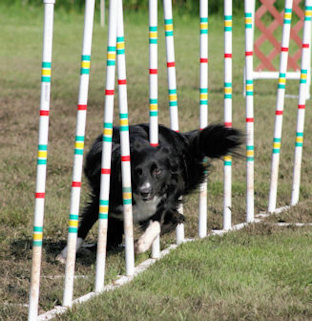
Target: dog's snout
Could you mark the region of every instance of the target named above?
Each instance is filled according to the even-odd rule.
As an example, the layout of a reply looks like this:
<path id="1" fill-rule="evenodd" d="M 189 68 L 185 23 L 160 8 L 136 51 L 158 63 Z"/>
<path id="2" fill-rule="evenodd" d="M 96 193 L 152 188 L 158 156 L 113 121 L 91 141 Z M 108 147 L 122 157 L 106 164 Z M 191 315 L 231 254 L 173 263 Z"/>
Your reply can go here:
<path id="1" fill-rule="evenodd" d="M 152 192 L 152 188 L 151 184 L 147 183 L 143 185 L 140 189 L 140 193 L 142 197 L 142 198 L 146 198 L 150 197 Z"/>

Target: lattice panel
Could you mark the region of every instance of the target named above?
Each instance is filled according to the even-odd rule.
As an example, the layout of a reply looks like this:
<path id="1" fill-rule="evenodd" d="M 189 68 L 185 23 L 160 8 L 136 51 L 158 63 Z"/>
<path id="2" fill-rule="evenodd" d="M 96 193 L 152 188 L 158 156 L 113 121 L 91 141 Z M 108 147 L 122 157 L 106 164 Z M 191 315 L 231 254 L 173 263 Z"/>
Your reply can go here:
<path id="1" fill-rule="evenodd" d="M 284 14 L 284 10 L 280 13 L 274 5 L 277 0 L 260 0 L 261 4 L 255 14 L 255 23 L 261 34 L 254 44 L 254 51 L 256 55 L 260 60 L 260 64 L 256 67 L 256 71 L 261 71 L 266 70 L 273 71 L 277 70 L 273 63 L 274 59 L 277 59 L 281 49 L 281 38 L 277 40 L 274 35 L 274 32 L 278 31 L 277 29 L 283 27 Z M 304 14 L 303 10 L 299 6 L 300 0 L 293 0 L 292 21 L 292 26 L 290 34 L 290 43 L 294 42 L 296 46 L 296 50 L 292 55 L 288 54 L 288 70 L 293 70 L 295 71 L 300 70 L 299 61 L 301 54 L 301 48 L 302 40 L 299 34 L 302 28 L 303 28 Z M 273 49 L 266 55 L 261 48 L 262 45 L 268 45 L 267 41 Z M 272 17 L 272 21 L 267 27 L 263 20 L 269 15 Z M 298 20 L 294 25 L 294 17 L 297 14 Z"/>

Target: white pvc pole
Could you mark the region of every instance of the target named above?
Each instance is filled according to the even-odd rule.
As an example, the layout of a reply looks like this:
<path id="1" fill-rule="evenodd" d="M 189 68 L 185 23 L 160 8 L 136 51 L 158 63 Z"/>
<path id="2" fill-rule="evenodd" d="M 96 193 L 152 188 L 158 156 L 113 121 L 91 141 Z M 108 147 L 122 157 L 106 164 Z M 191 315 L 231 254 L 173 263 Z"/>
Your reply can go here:
<path id="1" fill-rule="evenodd" d="M 200 104 L 200 118 L 199 123 L 200 131 L 208 125 L 208 0 L 200 0 L 200 84 L 199 88 Z M 201 185 L 199 189 L 200 192 L 199 197 L 199 227 L 198 229 L 199 237 L 202 238 L 207 236 L 207 179 Z"/>
<path id="2" fill-rule="evenodd" d="M 85 7 L 84 29 L 83 36 L 79 89 L 77 113 L 77 117 L 75 143 L 71 195 L 69 220 L 67 246 L 67 253 L 65 273 L 65 283 L 63 297 L 63 306 L 72 306 L 74 280 L 74 276 L 76 253 L 77 234 L 79 217 L 79 212 L 83 158 L 87 109 L 89 81 L 89 77 L 91 53 L 94 13 L 95 0 L 86 0 Z"/>
<path id="3" fill-rule="evenodd" d="M 113 0 L 110 0 L 109 5 L 108 39 L 107 58 L 106 83 L 105 98 L 105 105 L 103 131 L 102 157 L 101 170 L 101 183 L 100 194 L 99 217 L 97 251 L 96 268 L 95 292 L 99 292 L 103 290 L 104 286 L 107 238 L 108 218 L 110 184 L 111 164 L 112 141 L 113 129 L 114 92 L 115 78 L 116 50 L 117 14 L 117 1 Z"/>
<path id="4" fill-rule="evenodd" d="M 119 105 L 120 127 L 121 157 L 122 183 L 123 199 L 124 223 L 125 245 L 126 275 L 133 275 L 134 271 L 134 251 L 133 228 L 132 196 L 131 179 L 130 147 L 129 136 L 128 106 L 127 97 L 126 67 L 125 56 L 124 29 L 122 0 L 118 0 L 117 37 L 117 61 L 118 81 Z"/>
<path id="5" fill-rule="evenodd" d="M 47 158 L 48 142 L 49 120 L 50 100 L 51 78 L 52 47 L 53 33 L 54 5 L 56 0 L 44 0 L 44 20 L 43 41 L 41 89 L 40 109 L 38 146 L 37 171 L 34 218 L 33 239 L 33 245 L 30 292 L 29 303 L 28 320 L 33 321 L 37 319 L 38 313 L 39 298 L 42 246 L 43 230 L 44 210 L 46 179 Z"/>
<path id="6" fill-rule="evenodd" d="M 224 123 L 226 127 L 232 127 L 232 0 L 225 0 L 224 3 Z M 227 230 L 231 229 L 231 210 L 232 178 L 232 159 L 231 155 L 224 156 L 224 192 L 223 215 L 223 229 Z"/>
<path id="7" fill-rule="evenodd" d="M 310 62 L 311 32 L 312 0 L 305 0 L 305 14 L 303 32 L 302 48 L 301 63 L 301 72 L 299 88 L 299 94 L 297 116 L 296 138 L 295 147 L 294 158 L 293 179 L 292 186 L 291 205 L 296 205 L 299 200 L 300 187 L 301 169 L 302 158 L 303 142 L 304 131 L 305 109 L 307 88 L 308 86 L 307 79 L 309 75 L 308 69 L 310 68 Z"/>
<path id="8" fill-rule="evenodd" d="M 276 210 L 277 188 L 278 184 L 278 180 L 279 166 L 282 131 L 283 115 L 286 81 L 286 77 L 288 58 L 288 51 L 290 35 L 291 23 L 292 8 L 293 2 L 292 0 L 285 0 L 285 7 L 283 29 L 281 48 L 280 64 L 279 69 L 279 75 L 277 95 L 275 123 L 274 130 L 273 149 L 272 153 L 271 172 L 270 186 L 269 193 L 268 212 L 271 213 Z"/>
<path id="9" fill-rule="evenodd" d="M 149 131 L 150 135 L 149 137 L 151 146 L 158 146 L 158 0 L 149 0 Z"/>
<path id="10" fill-rule="evenodd" d="M 176 77 L 175 59 L 174 38 L 173 25 L 172 4 L 172 0 L 163 0 L 164 14 L 165 33 L 166 49 L 167 68 L 168 84 L 169 111 L 170 115 L 170 125 L 171 129 L 177 132 L 179 131 L 178 110 L 177 90 Z M 184 239 L 184 224 L 178 224 L 176 231 L 176 235 L 177 243 L 181 243 Z M 178 210 L 183 215 L 183 208 L 182 203 Z"/>
<path id="11" fill-rule="evenodd" d="M 254 111 L 253 88 L 253 15 L 254 9 L 252 1 L 248 0 L 245 0 L 244 5 L 245 3 L 245 82 L 246 124 L 246 194 L 246 221 L 250 222 L 254 221 Z"/>

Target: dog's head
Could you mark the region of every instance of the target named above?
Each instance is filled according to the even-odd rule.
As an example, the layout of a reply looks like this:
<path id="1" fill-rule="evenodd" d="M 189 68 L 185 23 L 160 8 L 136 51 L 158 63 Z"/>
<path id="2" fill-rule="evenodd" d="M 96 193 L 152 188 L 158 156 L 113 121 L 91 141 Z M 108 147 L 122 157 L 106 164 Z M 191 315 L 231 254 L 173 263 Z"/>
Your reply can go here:
<path id="1" fill-rule="evenodd" d="M 135 201 L 142 201 L 146 202 L 154 200 L 156 196 L 158 199 L 166 193 L 172 177 L 173 167 L 170 160 L 170 149 L 166 147 L 152 147 L 148 145 L 143 145 L 139 143 L 133 146 L 131 155 L 132 177 L 132 187 Z"/>

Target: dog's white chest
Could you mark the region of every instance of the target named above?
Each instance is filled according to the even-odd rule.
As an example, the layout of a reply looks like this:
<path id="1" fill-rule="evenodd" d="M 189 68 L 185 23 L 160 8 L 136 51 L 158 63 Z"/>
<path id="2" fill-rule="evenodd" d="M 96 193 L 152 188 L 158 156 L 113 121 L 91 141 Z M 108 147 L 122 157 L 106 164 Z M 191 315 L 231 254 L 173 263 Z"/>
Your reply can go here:
<path id="1" fill-rule="evenodd" d="M 133 207 L 133 219 L 135 223 L 137 223 L 141 221 L 147 220 L 156 213 L 156 210 L 159 203 L 161 199 L 160 197 L 154 196 L 153 200 L 143 202 L 140 198 L 136 198 L 136 203 Z"/>

